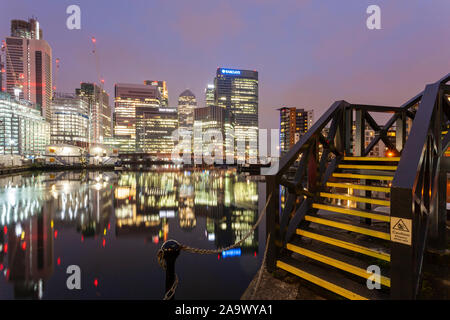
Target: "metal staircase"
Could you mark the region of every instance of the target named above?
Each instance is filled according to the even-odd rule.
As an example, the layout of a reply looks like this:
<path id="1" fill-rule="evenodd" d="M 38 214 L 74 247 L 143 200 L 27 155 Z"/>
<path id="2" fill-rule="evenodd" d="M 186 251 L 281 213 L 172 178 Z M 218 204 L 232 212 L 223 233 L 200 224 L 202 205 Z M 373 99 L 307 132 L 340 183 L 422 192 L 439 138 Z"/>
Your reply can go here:
<path id="1" fill-rule="evenodd" d="M 312 209 L 317 209 L 306 214 L 304 220 L 298 227 L 295 234 L 286 245 L 286 249 L 293 254 L 292 257 L 282 257 L 277 262 L 277 266 L 302 278 L 348 299 L 359 299 L 386 298 L 390 284 L 389 271 L 390 253 L 389 238 L 390 181 L 394 178 L 392 173 L 396 168 L 399 158 L 372 158 L 345 157 L 340 165 L 339 164 L 316 201 L 312 203 Z M 381 271 L 380 282 L 382 290 L 369 290 L 366 285 L 367 279 L 373 275 L 366 270 L 369 265 L 379 266 Z M 381 208 L 385 210 L 375 210 Z"/>
<path id="2" fill-rule="evenodd" d="M 270 199 L 267 220 L 267 232 L 272 234 L 268 252 L 267 267 L 270 271 L 280 268 L 297 276 L 317 287 L 347 299 L 415 299 L 420 291 L 423 254 L 429 244 L 438 247 L 445 243 L 445 230 L 446 174 L 450 166 L 444 155 L 450 143 L 450 137 L 446 131 L 450 117 L 450 87 L 446 84 L 450 79 L 448 75 L 435 83 L 427 86 L 425 90 L 400 107 L 357 105 L 341 101 L 336 102 L 280 161 L 278 171 L 272 175 L 266 175 L 267 194 L 278 195 Z M 380 140 L 384 143 L 391 157 L 370 157 L 370 153 Z M 392 117 L 383 125 L 378 124 L 371 115 L 375 112 L 389 113 Z M 368 129 L 375 133 L 372 141 L 368 143 L 365 138 Z"/>

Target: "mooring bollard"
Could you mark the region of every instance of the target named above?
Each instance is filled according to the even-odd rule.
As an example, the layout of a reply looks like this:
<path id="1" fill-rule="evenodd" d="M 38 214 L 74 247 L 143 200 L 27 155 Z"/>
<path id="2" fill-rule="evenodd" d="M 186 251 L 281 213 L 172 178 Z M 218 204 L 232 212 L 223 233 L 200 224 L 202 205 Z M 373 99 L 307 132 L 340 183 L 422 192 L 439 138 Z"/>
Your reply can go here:
<path id="1" fill-rule="evenodd" d="M 161 248 L 162 252 L 162 257 L 165 262 L 166 278 L 165 291 L 165 295 L 168 295 L 168 300 L 174 300 L 174 292 L 168 292 L 173 290 L 173 287 L 176 280 L 175 267 L 175 261 L 179 254 L 181 249 L 181 245 L 177 241 L 173 240 L 168 240 L 163 244 Z"/>

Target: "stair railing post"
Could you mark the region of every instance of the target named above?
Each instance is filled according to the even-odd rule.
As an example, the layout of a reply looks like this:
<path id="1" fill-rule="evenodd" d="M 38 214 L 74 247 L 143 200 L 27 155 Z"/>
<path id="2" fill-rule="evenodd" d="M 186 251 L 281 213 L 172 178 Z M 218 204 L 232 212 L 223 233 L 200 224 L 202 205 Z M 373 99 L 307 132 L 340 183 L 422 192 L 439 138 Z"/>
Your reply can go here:
<path id="1" fill-rule="evenodd" d="M 365 128 L 364 113 L 365 111 L 359 108 L 360 109 L 356 109 L 355 114 L 355 130 L 356 128 L 355 137 L 353 155 L 356 157 L 360 157 L 364 156 L 365 140 Z"/>
<path id="2" fill-rule="evenodd" d="M 429 243 L 430 247 L 437 250 L 445 250 L 447 242 L 446 235 L 447 206 L 447 173 L 450 168 L 450 158 L 442 154 L 440 161 L 438 175 L 438 193 L 436 201 L 437 206 L 434 214 L 431 218 L 430 224 L 429 237 L 430 242 Z"/>
<path id="3" fill-rule="evenodd" d="M 400 152 L 401 152 L 405 144 L 406 140 L 406 115 L 405 111 L 401 111 L 400 115 L 396 121 L 396 149 Z"/>
<path id="4" fill-rule="evenodd" d="M 272 195 L 266 209 L 266 240 L 270 232 L 271 236 L 268 245 L 267 251 L 266 262 L 266 267 L 269 273 L 275 271 L 276 267 L 276 263 L 278 255 L 279 250 L 276 244 L 277 240 L 281 242 L 279 226 L 280 207 L 279 204 L 279 194 L 280 186 L 276 175 L 267 175 L 266 178 L 266 195 L 267 199 L 272 193 Z"/>
<path id="5" fill-rule="evenodd" d="M 353 108 L 349 106 L 345 108 L 345 117 L 344 121 L 345 129 L 345 135 L 344 153 L 347 155 L 351 155 L 352 151 L 352 144 L 351 144 L 353 125 Z"/>
<path id="6" fill-rule="evenodd" d="M 434 134 L 437 147 L 437 152 L 439 159 L 435 159 L 434 161 L 438 161 L 437 172 L 438 179 L 437 184 L 437 196 L 433 205 L 434 209 L 430 217 L 429 234 L 428 233 L 429 246 L 437 250 L 446 250 L 446 222 L 447 212 L 446 208 L 447 186 L 447 173 L 450 168 L 450 162 L 445 155 L 445 151 L 442 142 L 442 124 L 444 119 L 443 106 L 443 99 L 445 96 L 442 89 L 439 90 L 438 105 L 436 112 Z"/>
<path id="7" fill-rule="evenodd" d="M 415 299 L 416 283 L 416 276 L 415 267 L 417 262 L 414 255 L 416 242 L 413 236 L 412 237 L 410 245 L 402 243 L 396 242 L 391 239 L 391 274 L 390 272 L 391 282 L 390 291 L 391 299 Z M 412 190 L 393 186 L 391 190 L 391 217 L 395 215 L 395 218 L 406 219 L 412 220 L 412 226 L 411 235 L 415 234 L 416 230 L 415 229 L 413 217 L 413 199 Z M 393 229 L 393 221 L 391 221 L 390 229 Z"/>
<path id="8" fill-rule="evenodd" d="M 360 157 L 364 156 L 365 144 L 365 118 L 364 116 L 365 110 L 361 109 L 356 109 L 355 114 L 355 140 L 354 157 Z M 368 191 L 360 190 L 361 191 L 356 191 L 357 195 L 364 197 L 369 197 Z M 357 207 L 361 209 L 366 209 L 366 204 L 357 202 Z M 364 224 L 370 224 L 366 218 L 360 218 L 360 222 Z M 366 184 L 366 180 L 361 180 L 361 184 Z"/>

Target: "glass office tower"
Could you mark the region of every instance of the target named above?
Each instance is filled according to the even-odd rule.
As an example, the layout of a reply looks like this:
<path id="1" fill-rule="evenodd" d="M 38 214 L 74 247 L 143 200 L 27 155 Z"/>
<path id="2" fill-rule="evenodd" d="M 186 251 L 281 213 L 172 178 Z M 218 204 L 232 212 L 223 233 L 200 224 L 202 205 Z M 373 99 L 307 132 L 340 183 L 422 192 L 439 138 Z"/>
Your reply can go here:
<path id="1" fill-rule="evenodd" d="M 215 84 L 215 104 L 220 107 L 226 109 L 226 126 L 234 129 L 235 149 L 237 151 L 237 145 L 239 141 L 247 141 L 257 147 L 258 136 L 258 72 L 256 71 L 234 69 L 222 68 L 218 68 L 216 73 Z M 257 148 L 253 150 L 247 145 L 245 153 L 245 158 L 253 158 L 257 156 Z M 226 146 L 228 150 L 232 146 Z"/>
<path id="2" fill-rule="evenodd" d="M 103 143 L 104 138 L 111 137 L 111 129 L 112 125 L 111 116 L 111 107 L 109 101 L 109 96 L 106 91 L 96 84 L 94 83 L 83 83 L 76 90 L 76 94 L 86 100 L 89 105 L 89 113 L 91 125 L 90 128 L 90 137 L 91 143 Z"/>
<path id="3" fill-rule="evenodd" d="M 39 155 L 45 153 L 45 148 L 50 142 L 50 125 L 42 115 L 41 117 L 41 111 L 33 104 L 25 100 L 16 100 L 9 94 L 5 92 L 0 92 L 0 154 L 6 155 L 10 154 L 19 155 Z"/>
<path id="4" fill-rule="evenodd" d="M 90 130 L 91 124 L 89 114 L 89 103 L 81 97 L 74 94 L 66 93 L 55 93 L 53 97 L 51 109 L 51 144 L 68 144 L 80 147 L 88 147 L 91 141 Z"/>
<path id="5" fill-rule="evenodd" d="M 121 153 L 146 153 L 162 158 L 167 158 L 173 150 L 174 144 L 171 135 L 176 128 L 178 123 L 176 108 L 171 108 L 164 105 L 165 98 L 161 96 L 159 87 L 155 85 L 127 84 L 116 84 L 115 91 L 114 141 L 114 145 L 119 148 Z"/>

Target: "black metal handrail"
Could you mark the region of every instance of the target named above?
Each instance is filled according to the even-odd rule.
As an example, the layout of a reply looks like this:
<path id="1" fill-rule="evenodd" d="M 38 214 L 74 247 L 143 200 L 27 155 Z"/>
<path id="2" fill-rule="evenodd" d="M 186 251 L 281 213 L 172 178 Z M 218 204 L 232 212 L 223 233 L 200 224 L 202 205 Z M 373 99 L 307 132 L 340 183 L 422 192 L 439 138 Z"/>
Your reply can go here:
<path id="1" fill-rule="evenodd" d="M 400 107 L 378 106 L 355 104 L 350 104 L 345 101 L 336 101 L 320 118 L 280 160 L 278 171 L 272 176 L 265 176 L 270 181 L 270 188 L 284 187 L 287 195 L 283 210 L 280 210 L 279 200 L 273 199 L 278 203 L 272 208 L 281 213 L 272 223 L 278 225 L 279 239 L 280 243 L 285 243 L 292 237 L 298 224 L 302 221 L 307 211 L 316 211 L 311 208 L 312 202 L 318 200 L 319 193 L 341 160 L 343 155 L 365 156 L 370 153 L 378 142 L 382 140 L 388 148 L 398 154 L 401 152 L 406 139 L 406 117 L 414 118 L 414 113 L 412 109 L 417 103 L 417 98 L 415 97 Z M 394 114 L 384 125 L 379 125 L 370 114 L 371 111 Z M 375 133 L 375 137 L 368 146 L 365 146 L 365 132 L 371 128 Z M 387 133 L 396 124 L 396 142 L 394 145 L 388 138 Z M 353 112 L 355 116 L 355 134 L 353 134 Z M 327 126 L 328 132 L 324 136 L 324 130 Z"/>
<path id="2" fill-rule="evenodd" d="M 406 143 L 392 183 L 391 194 L 391 295 L 392 299 L 412 299 L 417 297 L 420 287 L 424 252 L 429 238 L 442 238 L 442 226 L 445 226 L 439 216 L 445 213 L 442 207 L 442 201 L 445 207 L 446 187 L 446 174 L 447 168 L 443 167 L 443 156 L 446 146 L 442 141 L 442 130 L 447 127 L 449 106 L 444 100 L 450 91 L 444 84 L 450 80 L 450 74 L 435 83 L 428 85 L 418 98 L 420 102 Z M 406 226 L 411 225 L 411 230 L 407 231 L 406 238 L 395 238 L 395 224 L 400 221 Z M 429 235 L 430 225 L 434 220 L 434 231 Z"/>
<path id="3" fill-rule="evenodd" d="M 312 203 L 320 200 L 319 193 L 324 190 L 327 181 L 344 155 L 367 156 L 379 141 L 383 141 L 387 148 L 402 157 L 398 166 L 400 171 L 395 175 L 391 197 L 391 209 L 395 217 L 403 217 L 395 212 L 405 205 L 405 217 L 412 217 L 413 193 L 418 188 L 413 183 L 418 175 L 416 168 L 424 168 L 430 178 L 429 164 L 439 167 L 443 151 L 433 154 L 432 141 L 442 146 L 438 126 L 442 125 L 443 114 L 449 118 L 450 110 L 442 108 L 435 112 L 432 98 L 438 86 L 440 98 L 444 96 L 443 90 L 450 90 L 445 84 L 450 79 L 450 75 L 443 78 L 399 107 L 352 104 L 345 101 L 336 101 L 320 118 L 280 160 L 278 171 L 274 174 L 266 176 L 267 194 L 280 195 L 271 197 L 266 218 L 267 232 L 273 235 L 269 244 L 267 263 L 268 271 L 274 270 L 280 248 L 294 235 L 295 231 L 307 212 L 313 213 L 318 210 L 312 208 Z M 402 252 L 404 244 L 393 243 L 392 258 L 393 262 L 392 297 L 414 298 L 418 289 L 408 295 L 398 287 L 405 286 L 405 282 L 417 277 L 420 272 L 418 257 L 422 257 L 425 245 L 425 241 L 414 239 L 415 259 L 408 263 L 408 268 L 415 268 L 414 276 L 407 277 L 402 273 L 405 267 L 400 260 L 406 255 Z M 383 125 L 378 124 L 369 112 L 386 113 L 392 114 L 391 118 Z M 368 128 L 375 132 L 374 138 L 367 146 L 365 142 L 365 133 Z M 395 124 L 395 144 L 390 140 L 387 134 L 392 129 Z M 407 139 L 407 119 L 413 120 L 413 125 Z M 450 145 L 450 136 L 448 133 L 443 142 L 444 146 Z M 431 188 L 432 183 L 425 184 L 428 191 L 437 192 L 435 187 Z M 427 238 L 426 228 L 421 228 L 421 238 Z M 284 191 L 286 198 L 283 202 L 284 208 L 279 203 Z M 430 201 L 425 197 L 420 198 L 429 206 Z M 424 140 L 424 132 L 433 139 Z M 411 197 L 402 198 L 405 192 Z M 430 135 L 430 128 L 434 128 L 433 135 Z M 416 288 L 418 283 L 415 279 L 413 284 Z M 423 159 L 433 158 L 434 162 Z M 398 182 L 401 176 L 402 184 Z M 413 223 L 417 227 L 417 220 Z M 414 199 L 417 203 L 417 194 Z M 410 258 L 414 255 L 410 252 Z"/>

